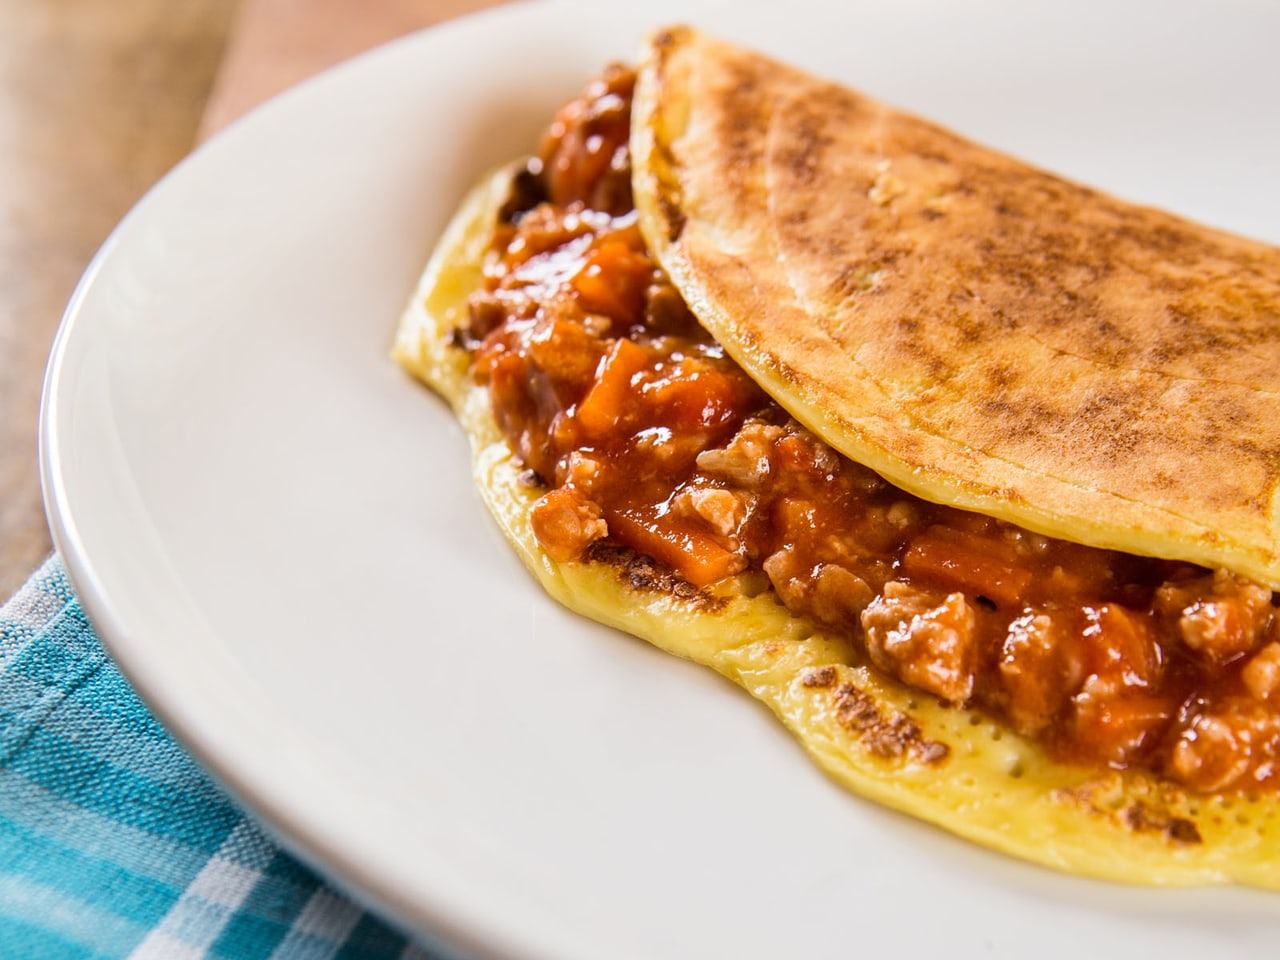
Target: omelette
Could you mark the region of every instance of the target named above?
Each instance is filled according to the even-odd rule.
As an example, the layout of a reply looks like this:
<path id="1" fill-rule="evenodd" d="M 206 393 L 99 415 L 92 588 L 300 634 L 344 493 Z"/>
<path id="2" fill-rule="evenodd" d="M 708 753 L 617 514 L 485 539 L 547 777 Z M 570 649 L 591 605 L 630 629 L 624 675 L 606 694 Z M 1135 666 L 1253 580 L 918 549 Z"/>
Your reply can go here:
<path id="1" fill-rule="evenodd" d="M 546 592 L 577 612 L 716 670 L 768 705 L 828 775 L 855 793 L 994 849 L 1071 873 L 1149 885 L 1240 883 L 1280 889 L 1280 767 L 1280 547 L 1275 514 L 1280 465 L 1280 250 L 1125 202 L 1029 166 L 871 98 L 682 26 L 655 33 L 634 68 L 613 64 L 557 113 L 531 155 L 483 178 L 447 228 L 398 327 L 393 357 L 450 402 L 472 441 L 474 478 L 498 524 Z"/>

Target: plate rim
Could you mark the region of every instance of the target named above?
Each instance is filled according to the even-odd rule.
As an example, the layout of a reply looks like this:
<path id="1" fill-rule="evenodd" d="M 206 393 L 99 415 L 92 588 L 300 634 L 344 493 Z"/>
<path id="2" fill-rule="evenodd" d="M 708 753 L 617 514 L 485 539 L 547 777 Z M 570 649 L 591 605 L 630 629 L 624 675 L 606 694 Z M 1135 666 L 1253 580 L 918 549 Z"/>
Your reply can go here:
<path id="1" fill-rule="evenodd" d="M 278 809 L 271 796 L 261 792 L 262 785 L 241 779 L 237 768 L 210 746 L 194 717 L 186 716 L 157 691 L 143 664 L 134 658 L 136 642 L 129 625 L 119 616 L 80 534 L 67 493 L 57 419 L 63 396 L 66 357 L 75 337 L 76 324 L 102 270 L 120 243 L 122 232 L 153 194 L 175 178 L 206 148 L 202 147 L 177 164 L 141 198 L 99 248 L 75 288 L 56 332 L 42 385 L 38 437 L 40 479 L 47 516 L 57 553 L 62 557 L 74 590 L 100 637 L 144 702 L 235 798 L 271 829 L 290 851 L 323 870 L 325 875 L 350 884 L 359 897 L 412 929 L 419 938 L 436 930 L 442 938 L 433 948 L 448 952 L 463 947 L 471 956 L 504 956 L 512 944 L 502 940 L 476 940 L 474 926 L 457 927 L 458 914 L 451 908 L 426 921 L 422 903 L 398 904 L 379 888 L 378 876 L 370 876 L 338 846 L 326 849 L 314 836 L 297 836 L 294 831 L 296 811 Z M 592 6 L 587 0 L 519 0 L 511 4 L 477 11 L 406 36 L 362 54 L 302 82 L 239 118 L 208 142 L 217 143 L 268 122 L 273 111 L 285 109 L 296 100 L 313 96 L 312 91 L 384 55 L 388 47 L 421 43 L 424 35 L 446 37 L 490 23 Z M 707 8 L 725 6 L 712 1 Z"/>

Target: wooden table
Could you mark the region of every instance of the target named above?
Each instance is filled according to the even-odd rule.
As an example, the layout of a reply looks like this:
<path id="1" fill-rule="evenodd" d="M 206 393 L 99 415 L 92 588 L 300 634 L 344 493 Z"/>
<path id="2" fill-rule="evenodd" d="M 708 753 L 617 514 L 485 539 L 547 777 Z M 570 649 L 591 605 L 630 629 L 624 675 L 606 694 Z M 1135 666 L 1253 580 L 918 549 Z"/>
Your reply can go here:
<path id="1" fill-rule="evenodd" d="M 258 103 L 316 71 L 401 34 L 498 2 L 492 0 L 149 0 L 22 0 L 0 4 L 0 601 L 7 597 L 51 550 L 40 496 L 36 455 L 39 392 L 45 361 L 62 311 L 82 271 L 111 228 L 147 189 L 202 138 L 210 135 Z"/>

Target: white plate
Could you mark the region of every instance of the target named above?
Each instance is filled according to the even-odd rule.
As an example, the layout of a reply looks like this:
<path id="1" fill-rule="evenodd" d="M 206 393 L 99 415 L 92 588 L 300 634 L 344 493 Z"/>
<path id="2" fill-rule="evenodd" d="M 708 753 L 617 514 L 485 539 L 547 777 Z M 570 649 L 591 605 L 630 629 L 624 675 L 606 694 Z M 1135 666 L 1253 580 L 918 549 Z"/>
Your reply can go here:
<path id="1" fill-rule="evenodd" d="M 711 674 L 574 618 L 541 597 L 490 523 L 469 481 L 464 441 L 442 404 L 404 378 L 385 358 L 394 323 L 438 231 L 465 188 L 485 167 L 526 150 L 553 108 L 610 57 L 627 56 L 646 26 L 688 17 L 1086 181 L 1280 242 L 1278 6 L 1263 1 L 1030 4 L 1017 0 L 749 4 L 649 0 L 642 4 L 521 5 L 410 37 L 327 74 L 261 109 L 195 154 L 147 196 L 106 244 L 72 301 L 51 361 L 43 415 L 43 474 L 55 538 L 95 624 L 146 700 L 219 777 L 297 850 L 412 926 L 476 955 L 542 958 L 830 957 L 875 948 L 951 956 L 1205 955 L 1206 951 L 1273 949 L 1280 930 L 1278 899 L 1246 890 L 1155 892 L 1074 880 L 1000 858 L 846 795 L 821 776 L 762 708 Z"/>

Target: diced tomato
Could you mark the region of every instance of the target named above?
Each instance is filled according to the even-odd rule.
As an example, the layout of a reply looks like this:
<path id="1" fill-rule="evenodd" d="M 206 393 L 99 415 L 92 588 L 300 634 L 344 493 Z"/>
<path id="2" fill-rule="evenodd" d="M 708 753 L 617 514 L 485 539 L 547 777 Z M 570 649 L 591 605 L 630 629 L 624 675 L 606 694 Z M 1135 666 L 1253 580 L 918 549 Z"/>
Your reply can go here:
<path id="1" fill-rule="evenodd" d="M 704 587 L 744 569 L 747 561 L 741 555 L 727 549 L 702 530 L 664 518 L 662 522 L 647 510 L 633 508 L 611 511 L 607 515 L 610 530 L 621 540 L 634 546 L 637 550 L 674 569 L 694 586 Z"/>
<path id="2" fill-rule="evenodd" d="M 974 538 L 945 528 L 931 527 L 911 542 L 901 559 L 901 568 L 907 576 L 950 589 L 964 590 L 973 596 L 987 597 L 1000 608 L 1012 609 L 1020 605 L 1034 578 L 1029 569 L 998 557 L 999 545 L 990 542 L 988 538 Z"/>
<path id="3" fill-rule="evenodd" d="M 559 111 L 543 139 L 539 152 L 551 200 L 562 205 L 578 202 L 592 203 L 595 208 L 620 213 L 631 205 L 628 169 L 617 169 L 615 160 L 620 150 L 625 151 L 630 125 L 630 100 L 635 77 L 634 72 L 621 66 L 611 66 L 600 79 L 592 83 L 583 96 L 567 103 Z"/>
<path id="4" fill-rule="evenodd" d="M 740 405 L 743 392 L 733 378 L 706 363 L 689 359 L 671 361 L 661 375 L 645 382 L 642 388 L 645 403 L 653 408 L 664 423 L 672 428 L 697 430 L 723 425 L 741 417 Z"/>
<path id="5" fill-rule="evenodd" d="M 622 241 L 606 240 L 593 250 L 582 268 L 570 281 L 586 311 L 605 315 L 625 326 L 635 323 L 643 311 L 646 291 L 653 272 L 652 264 L 646 256 L 633 250 Z"/>
<path id="6" fill-rule="evenodd" d="M 630 340 L 623 338 L 615 341 L 599 364 L 594 383 L 578 407 L 576 417 L 586 437 L 600 438 L 616 431 L 628 409 L 632 377 L 648 365 L 648 357 L 643 349 Z"/>

